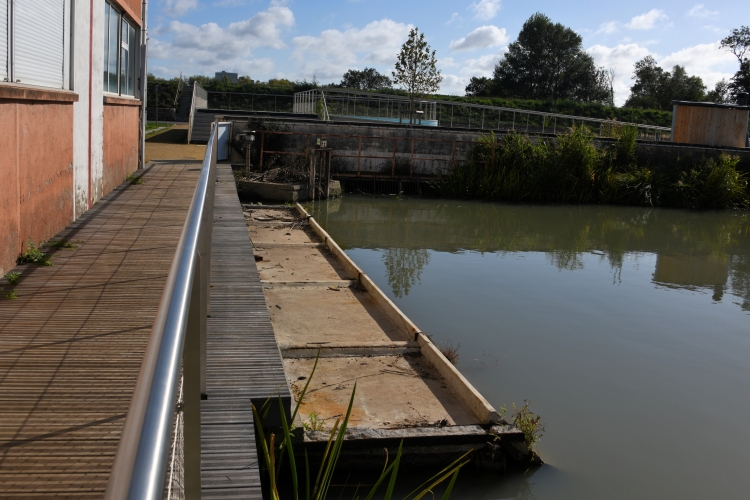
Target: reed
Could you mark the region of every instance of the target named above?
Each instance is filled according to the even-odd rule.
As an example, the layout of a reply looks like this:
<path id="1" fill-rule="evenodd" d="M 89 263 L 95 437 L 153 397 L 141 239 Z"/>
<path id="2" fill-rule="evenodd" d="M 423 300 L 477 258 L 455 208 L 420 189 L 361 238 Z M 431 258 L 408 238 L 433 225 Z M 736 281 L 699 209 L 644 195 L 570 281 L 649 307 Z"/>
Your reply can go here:
<path id="1" fill-rule="evenodd" d="M 617 140 L 612 146 L 596 148 L 593 134 L 584 126 L 573 128 L 556 139 L 538 138 L 534 143 L 529 136 L 514 133 L 498 138 L 493 133 L 479 137 L 472 146 L 466 160 L 433 183 L 437 193 L 442 197 L 482 199 L 517 202 L 602 203 L 701 209 L 727 209 L 746 208 L 750 206 L 747 177 L 738 168 L 739 158 L 723 154 L 687 163 L 662 164 L 639 158 L 636 141 L 637 129 L 628 126 L 612 127 L 611 133 Z"/>

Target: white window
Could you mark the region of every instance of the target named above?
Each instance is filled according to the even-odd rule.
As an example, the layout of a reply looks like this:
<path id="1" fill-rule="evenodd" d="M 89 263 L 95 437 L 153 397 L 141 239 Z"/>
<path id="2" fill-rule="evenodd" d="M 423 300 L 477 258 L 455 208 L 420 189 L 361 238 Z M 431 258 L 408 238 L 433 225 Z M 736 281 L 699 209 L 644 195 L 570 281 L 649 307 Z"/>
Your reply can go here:
<path id="1" fill-rule="evenodd" d="M 137 92 L 136 62 L 138 58 L 138 45 L 135 24 L 126 19 L 122 13 L 108 2 L 105 2 L 104 57 L 104 66 L 103 83 L 105 91 L 122 95 L 135 96 Z"/>
<path id="2" fill-rule="evenodd" d="M 70 0 L 0 0 L 0 66 L 0 80 L 2 81 L 65 89 L 69 87 L 70 45 Z"/>

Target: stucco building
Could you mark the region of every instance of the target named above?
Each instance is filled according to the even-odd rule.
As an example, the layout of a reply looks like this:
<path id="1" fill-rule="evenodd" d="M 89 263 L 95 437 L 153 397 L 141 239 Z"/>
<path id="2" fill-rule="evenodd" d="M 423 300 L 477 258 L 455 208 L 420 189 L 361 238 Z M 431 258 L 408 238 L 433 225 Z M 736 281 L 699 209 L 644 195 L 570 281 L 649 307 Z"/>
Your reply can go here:
<path id="1" fill-rule="evenodd" d="M 146 60 L 146 25 L 147 0 L 0 0 L 0 274 L 13 267 L 28 238 L 36 242 L 48 239 L 73 221 L 142 165 Z"/>

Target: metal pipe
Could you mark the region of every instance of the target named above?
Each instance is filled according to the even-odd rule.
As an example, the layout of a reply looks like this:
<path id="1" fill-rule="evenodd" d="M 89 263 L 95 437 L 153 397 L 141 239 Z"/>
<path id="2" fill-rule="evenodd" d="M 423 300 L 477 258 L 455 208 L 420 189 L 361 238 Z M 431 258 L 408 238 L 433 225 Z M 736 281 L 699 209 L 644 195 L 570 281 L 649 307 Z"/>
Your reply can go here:
<path id="1" fill-rule="evenodd" d="M 201 238 L 207 236 L 201 232 L 205 210 L 213 211 L 211 190 L 215 188 L 212 172 L 215 167 L 214 151 L 218 126 L 214 126 L 206 151 L 201 172 L 175 254 L 152 329 L 110 477 L 105 498 L 109 500 L 154 500 L 162 498 L 174 421 L 181 362 L 185 340 L 194 276 L 200 273 L 196 263 Z"/>

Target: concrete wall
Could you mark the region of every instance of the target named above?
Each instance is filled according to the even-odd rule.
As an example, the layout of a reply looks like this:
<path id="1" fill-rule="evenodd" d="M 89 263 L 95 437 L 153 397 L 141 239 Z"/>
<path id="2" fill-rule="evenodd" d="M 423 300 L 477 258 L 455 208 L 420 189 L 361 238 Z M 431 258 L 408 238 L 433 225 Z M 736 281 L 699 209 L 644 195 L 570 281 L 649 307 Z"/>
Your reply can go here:
<path id="1" fill-rule="evenodd" d="M 264 133 L 263 151 L 305 152 L 308 147 L 314 147 L 317 138 L 326 138 L 328 147 L 335 151 L 331 169 L 336 173 L 390 176 L 394 157 L 396 161 L 395 172 L 396 177 L 408 177 L 410 172 L 410 161 L 413 175 L 434 176 L 447 171 L 451 165 L 466 158 L 472 142 L 485 134 L 481 132 L 445 129 L 400 127 L 353 123 L 341 124 L 318 121 L 289 121 L 281 119 L 273 121 L 273 128 L 293 134 L 276 134 Z M 641 163 L 663 168 L 677 168 L 686 163 L 691 164 L 725 153 L 740 158 L 739 169 L 750 174 L 750 148 L 738 148 L 695 146 L 665 142 L 653 142 L 643 141 L 638 143 L 637 154 Z M 263 164 L 264 169 L 280 166 L 284 166 L 284 162 L 303 161 L 301 156 L 280 155 L 275 163 L 272 155 L 266 153 Z M 259 164 L 260 133 L 256 132 L 256 142 L 251 156 L 254 165 Z M 233 134 L 241 133 L 248 129 L 248 121 L 234 120 L 233 125 Z M 612 139 L 596 139 L 593 144 L 598 148 L 611 147 L 616 141 Z M 235 162 L 245 161 L 241 151 L 233 150 L 231 160 Z M 554 136 L 546 135 L 544 140 L 555 141 Z M 539 136 L 530 136 L 533 144 L 539 140 Z M 362 136 L 361 150 L 357 136 Z M 266 123 L 272 122 L 264 117 Z"/>
<path id="2" fill-rule="evenodd" d="M 50 238 L 73 220 L 73 103 L 26 100 L 0 99 L 0 122 L 3 130 L 0 134 L 0 177 L 3 187 L 0 191 L 0 276 L 12 268 L 28 237 L 36 242 Z"/>
<path id="3" fill-rule="evenodd" d="M 138 169 L 139 137 L 139 119 L 140 108 L 136 106 L 113 103 L 105 103 L 103 114 L 103 148 L 102 175 L 100 187 L 102 195 L 106 195 L 125 180 L 126 176 Z"/>

